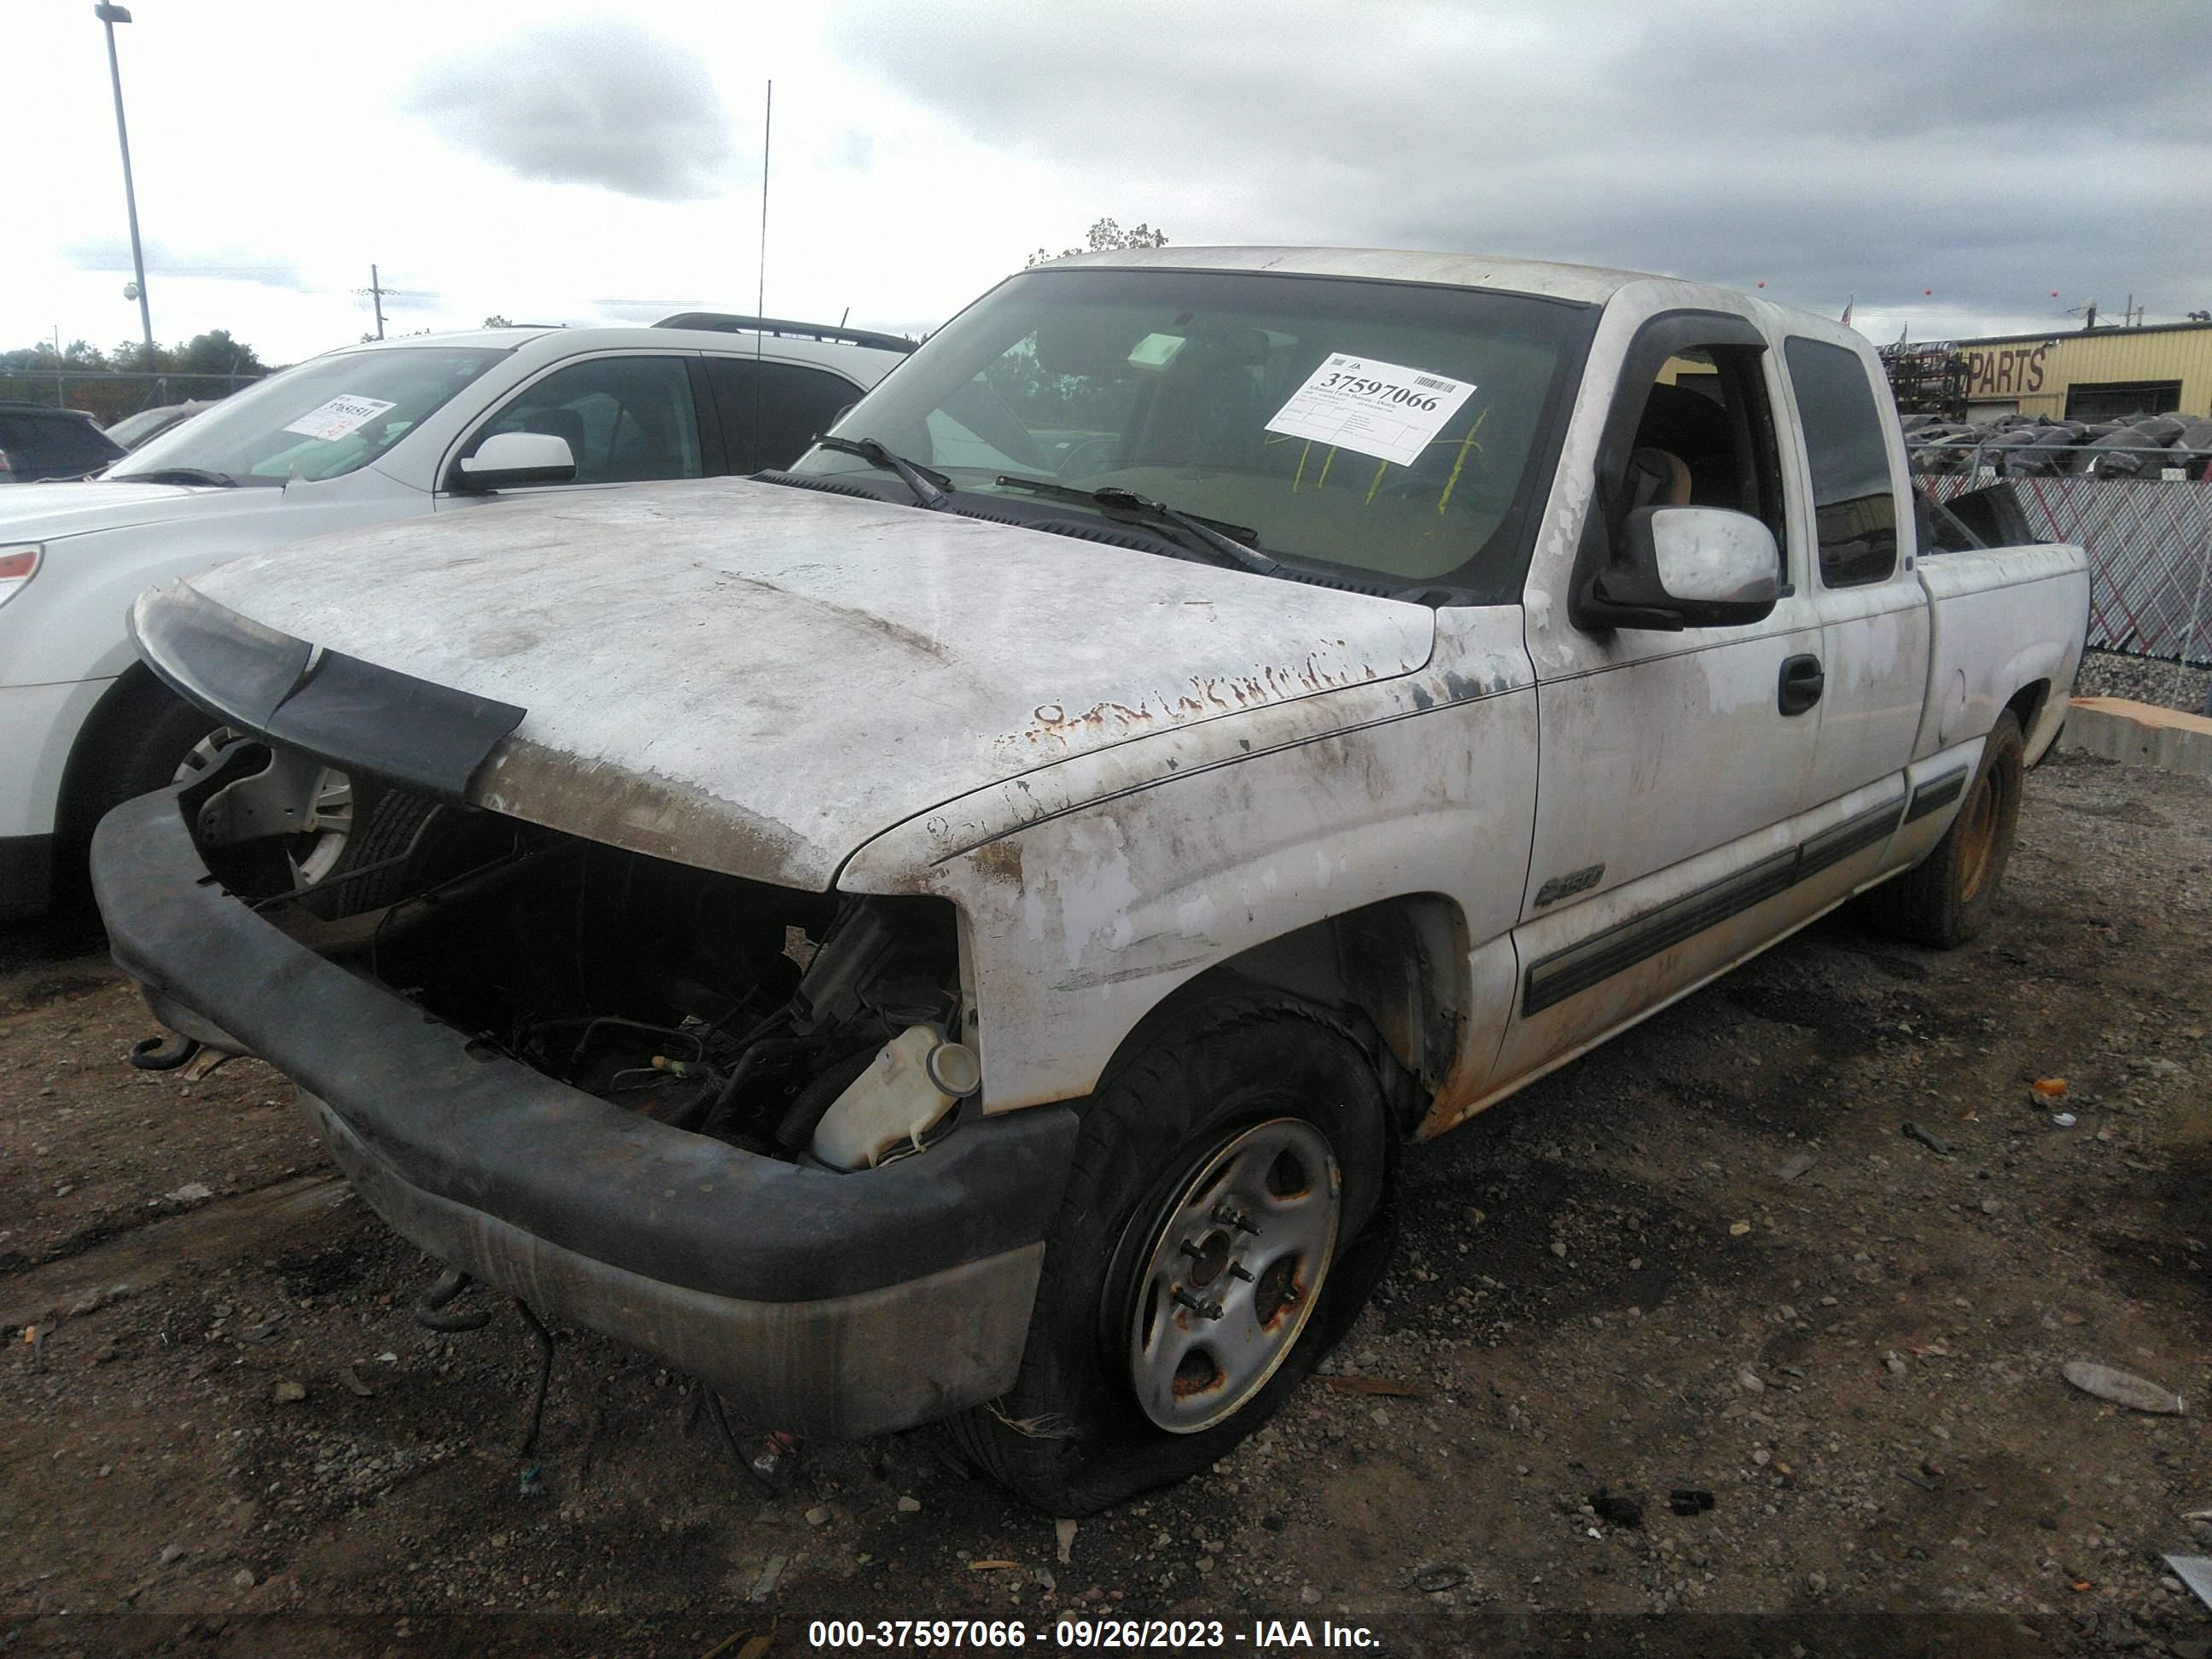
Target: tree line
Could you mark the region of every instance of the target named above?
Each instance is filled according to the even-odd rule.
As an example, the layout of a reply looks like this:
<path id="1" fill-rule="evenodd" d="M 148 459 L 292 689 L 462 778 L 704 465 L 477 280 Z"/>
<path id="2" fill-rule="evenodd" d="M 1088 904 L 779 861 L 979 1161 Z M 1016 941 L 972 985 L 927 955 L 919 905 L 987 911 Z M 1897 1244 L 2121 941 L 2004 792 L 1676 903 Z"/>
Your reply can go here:
<path id="1" fill-rule="evenodd" d="M 160 400 L 155 376 L 167 378 L 167 401 L 218 398 L 271 371 L 250 345 L 217 328 L 173 346 L 156 343 L 150 366 L 143 343 L 127 340 L 107 352 L 80 338 L 58 352 L 50 342 L 0 353 L 0 398 L 58 404 L 88 412 L 104 426 Z"/>

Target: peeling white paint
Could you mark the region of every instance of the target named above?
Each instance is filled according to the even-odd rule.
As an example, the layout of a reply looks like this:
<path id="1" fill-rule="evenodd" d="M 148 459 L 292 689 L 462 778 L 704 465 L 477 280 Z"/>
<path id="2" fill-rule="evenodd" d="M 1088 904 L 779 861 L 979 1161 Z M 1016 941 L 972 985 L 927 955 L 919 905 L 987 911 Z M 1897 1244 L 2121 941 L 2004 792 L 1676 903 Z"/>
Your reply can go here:
<path id="1" fill-rule="evenodd" d="M 1177 904 L 1176 908 L 1176 930 L 1182 937 L 1194 939 L 1204 939 L 1211 927 L 1218 908 L 1212 895 L 1202 894 Z"/>

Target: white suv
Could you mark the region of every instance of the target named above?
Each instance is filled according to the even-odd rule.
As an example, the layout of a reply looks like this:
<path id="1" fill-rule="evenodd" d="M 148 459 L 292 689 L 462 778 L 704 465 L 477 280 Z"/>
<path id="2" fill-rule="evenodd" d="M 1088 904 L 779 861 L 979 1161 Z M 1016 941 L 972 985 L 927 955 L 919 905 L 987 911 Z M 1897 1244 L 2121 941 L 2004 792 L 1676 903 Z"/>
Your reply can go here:
<path id="1" fill-rule="evenodd" d="M 48 906 L 57 877 L 74 873 L 94 823 L 113 803 L 171 781 L 209 736 L 213 722 L 159 685 L 137 659 L 125 627 L 130 603 L 145 587 L 314 534 L 437 512 L 475 511 L 498 496 L 752 472 L 787 463 L 914 348 L 899 337 L 757 318 L 686 313 L 652 327 L 576 329 L 522 327 L 379 343 L 330 353 L 272 376 L 137 449 L 92 480 L 16 485 L 0 497 L 0 916 L 36 915 Z M 304 878 L 326 872 L 338 855 L 356 806 L 343 779 L 329 775 L 294 850 Z M 374 596 L 378 572 L 368 563 L 358 572 L 363 597 Z"/>

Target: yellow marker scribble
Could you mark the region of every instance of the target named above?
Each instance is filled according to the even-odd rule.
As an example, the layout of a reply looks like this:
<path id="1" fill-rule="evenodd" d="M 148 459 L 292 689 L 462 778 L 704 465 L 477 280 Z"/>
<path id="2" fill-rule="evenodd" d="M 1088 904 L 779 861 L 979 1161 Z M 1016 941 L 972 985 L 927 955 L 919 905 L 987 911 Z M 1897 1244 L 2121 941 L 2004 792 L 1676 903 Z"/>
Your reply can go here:
<path id="1" fill-rule="evenodd" d="M 1326 480 L 1336 451 L 1335 447 L 1331 447 L 1324 461 L 1322 468 L 1317 478 L 1316 486 L 1317 492 L 1325 488 Z"/>
<path id="2" fill-rule="evenodd" d="M 1294 474 L 1292 487 L 1294 494 L 1300 489 L 1304 466 L 1310 450 L 1311 441 L 1305 441 L 1302 447 L 1297 466 Z"/>
<path id="3" fill-rule="evenodd" d="M 1376 471 L 1363 501 L 1363 505 L 1370 504 L 1390 464 L 1385 460 L 1379 463 Z"/>
<path id="4" fill-rule="evenodd" d="M 1487 406 L 1480 412 L 1458 447 L 1459 453 L 1440 496 L 1437 511 L 1439 516 L 1443 515 L 1464 467 L 1469 448 L 1480 452 L 1481 447 L 1476 438 L 1487 416 Z"/>

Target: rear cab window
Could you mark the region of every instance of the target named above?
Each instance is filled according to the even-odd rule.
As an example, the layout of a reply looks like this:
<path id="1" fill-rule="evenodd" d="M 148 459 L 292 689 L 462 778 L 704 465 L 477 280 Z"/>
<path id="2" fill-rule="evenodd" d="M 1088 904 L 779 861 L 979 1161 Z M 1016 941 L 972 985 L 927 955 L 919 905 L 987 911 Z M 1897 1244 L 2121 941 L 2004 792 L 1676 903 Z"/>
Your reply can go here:
<path id="1" fill-rule="evenodd" d="M 1858 355 L 1844 347 L 1793 335 L 1784 344 L 1804 440 L 1814 497 L 1820 577 L 1824 586 L 1835 589 L 1888 580 L 1897 568 L 1899 502 L 1884 428 L 1867 368 Z"/>

